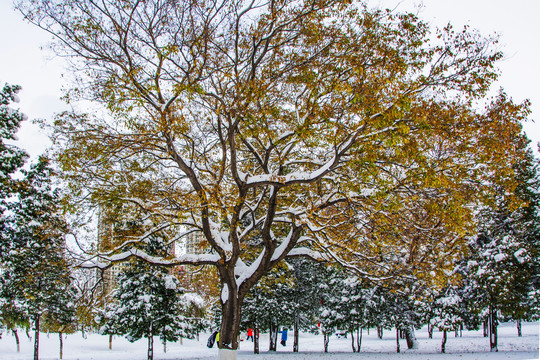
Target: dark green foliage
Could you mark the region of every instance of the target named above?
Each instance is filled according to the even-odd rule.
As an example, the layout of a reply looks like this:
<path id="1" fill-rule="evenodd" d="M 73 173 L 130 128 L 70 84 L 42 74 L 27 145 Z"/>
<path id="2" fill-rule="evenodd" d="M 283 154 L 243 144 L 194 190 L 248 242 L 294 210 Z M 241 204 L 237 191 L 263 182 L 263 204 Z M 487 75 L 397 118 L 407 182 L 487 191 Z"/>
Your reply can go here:
<path id="1" fill-rule="evenodd" d="M 188 317 L 196 312 L 196 306 L 200 309 L 202 300 L 193 294 L 185 294 L 175 276 L 170 274 L 167 269 L 139 260 L 134 260 L 125 264 L 117 279 L 118 287 L 114 294 L 114 302 L 109 305 L 100 320 L 104 323 L 100 331 L 105 334 L 123 334 L 130 341 L 135 341 L 142 338 L 149 338 L 149 359 L 152 351 L 151 338 L 157 335 L 163 341 L 175 341 L 182 337 L 192 338 L 201 328 L 201 319 Z M 148 241 L 146 251 L 149 253 L 162 256 L 167 247 L 163 241 L 153 238 Z"/>

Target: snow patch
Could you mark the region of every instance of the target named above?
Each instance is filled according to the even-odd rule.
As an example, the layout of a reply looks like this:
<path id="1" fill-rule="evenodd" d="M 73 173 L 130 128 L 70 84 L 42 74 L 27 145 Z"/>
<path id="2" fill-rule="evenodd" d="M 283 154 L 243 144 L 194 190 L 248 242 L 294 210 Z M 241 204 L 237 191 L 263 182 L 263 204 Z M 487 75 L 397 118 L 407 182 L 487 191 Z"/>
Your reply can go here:
<path id="1" fill-rule="evenodd" d="M 221 299 L 223 304 L 225 304 L 227 301 L 229 296 L 229 292 L 228 285 L 226 284 L 224 284 L 223 287 L 221 294 Z"/>

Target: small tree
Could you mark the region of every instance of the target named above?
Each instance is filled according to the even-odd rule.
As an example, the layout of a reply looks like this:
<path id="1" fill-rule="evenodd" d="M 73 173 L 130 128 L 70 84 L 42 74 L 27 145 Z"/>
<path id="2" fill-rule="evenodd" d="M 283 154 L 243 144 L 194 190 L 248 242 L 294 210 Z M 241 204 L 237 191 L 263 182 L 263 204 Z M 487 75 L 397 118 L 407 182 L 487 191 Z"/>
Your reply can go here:
<path id="1" fill-rule="evenodd" d="M 153 360 L 153 336 L 158 335 L 162 341 L 175 341 L 182 337 L 193 338 L 197 330 L 192 324 L 193 320 L 185 316 L 192 304 L 189 299 L 181 296 L 184 292 L 175 276 L 168 273 L 164 268 L 155 266 L 140 260 L 135 260 L 125 264 L 117 279 L 118 287 L 114 294 L 114 302 L 109 305 L 102 317 L 103 325 L 100 331 L 105 334 L 124 334 L 128 340 L 132 342 L 144 337 L 148 339 L 148 347 L 147 356 L 148 360 Z M 146 250 L 150 253 L 160 253 L 165 251 L 163 242 L 154 238 L 148 242 Z"/>
<path id="2" fill-rule="evenodd" d="M 461 316 L 461 298 L 455 288 L 450 287 L 443 291 L 441 295 L 435 299 L 432 305 L 433 316 L 430 320 L 430 324 L 436 327 L 443 332 L 443 335 L 441 347 L 441 352 L 445 353 L 446 349 L 447 331 L 456 330 L 459 326 L 463 324 L 463 320 Z"/>

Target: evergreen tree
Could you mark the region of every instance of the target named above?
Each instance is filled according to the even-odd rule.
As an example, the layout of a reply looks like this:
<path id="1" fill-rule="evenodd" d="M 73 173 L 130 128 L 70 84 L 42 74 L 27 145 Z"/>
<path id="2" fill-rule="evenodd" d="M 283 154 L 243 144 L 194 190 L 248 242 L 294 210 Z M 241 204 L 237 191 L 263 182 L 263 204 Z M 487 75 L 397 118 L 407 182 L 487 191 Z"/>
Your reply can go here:
<path id="1" fill-rule="evenodd" d="M 65 246 L 64 236 L 67 232 L 67 225 L 59 214 L 58 193 L 52 189 L 51 181 L 52 171 L 46 158 L 40 158 L 38 163 L 28 171 L 22 171 L 26 178 L 18 184 L 18 199 L 10 203 L 9 207 L 12 213 L 10 217 L 11 228 L 9 234 L 9 252 L 4 256 L 3 263 L 4 273 L 0 281 L 0 293 L 8 307 L 17 308 L 20 313 L 25 312 L 35 331 L 34 346 L 34 360 L 39 358 L 39 340 L 40 322 L 44 316 L 51 320 L 62 322 L 73 322 L 74 313 L 72 279 L 69 271 L 68 264 L 64 256 Z"/>
<path id="2" fill-rule="evenodd" d="M 455 287 L 448 287 L 434 300 L 432 306 L 433 316 L 430 320 L 430 324 L 436 327 L 443 332 L 443 335 L 441 347 L 441 352 L 445 353 L 446 349 L 447 333 L 448 331 L 457 330 L 462 325 L 464 321 L 461 315 L 462 305 L 462 299 L 458 291 Z"/>
<path id="3" fill-rule="evenodd" d="M 184 292 L 175 276 L 168 273 L 167 269 L 139 260 L 135 260 L 125 264 L 117 279 L 118 288 L 114 294 L 115 301 L 108 306 L 106 311 L 99 320 L 104 321 L 101 332 L 105 334 L 123 334 L 131 343 L 144 337 L 148 339 L 148 349 L 147 356 L 149 360 L 153 360 L 153 337 L 157 335 L 163 342 L 170 341 L 175 341 L 182 337 L 193 338 L 197 330 L 193 325 L 194 321 L 184 315 L 188 312 L 192 302 L 187 298 L 181 296 Z M 153 238 L 148 241 L 146 251 L 159 255 L 168 250 L 166 245 L 160 238 Z"/>
<path id="4" fill-rule="evenodd" d="M 25 115 L 9 106 L 11 103 L 20 101 L 17 94 L 20 90 L 20 87 L 6 84 L 0 92 L 0 261 L 9 249 L 10 238 L 9 240 L 10 229 L 9 220 L 5 215 L 10 199 L 16 192 L 17 182 L 12 177 L 23 165 L 28 155 L 22 150 L 13 145 L 7 143 L 7 141 L 16 139 L 16 133 L 20 126 L 21 121 L 25 120 Z"/>
<path id="5" fill-rule="evenodd" d="M 487 315 L 489 324 L 490 346 L 491 351 L 497 351 L 497 330 L 498 318 L 502 315 L 509 316 L 518 321 L 533 318 L 538 310 L 534 295 L 539 288 L 538 273 L 538 255 L 540 251 L 540 230 L 538 182 L 537 167 L 531 153 L 517 168 L 519 182 L 514 194 L 526 205 L 518 207 L 502 191 L 497 198 L 494 206 L 483 209 L 479 215 L 480 226 L 478 235 L 472 239 L 470 244 L 471 254 L 466 266 L 467 281 L 469 296 L 474 298 L 473 310 Z"/>

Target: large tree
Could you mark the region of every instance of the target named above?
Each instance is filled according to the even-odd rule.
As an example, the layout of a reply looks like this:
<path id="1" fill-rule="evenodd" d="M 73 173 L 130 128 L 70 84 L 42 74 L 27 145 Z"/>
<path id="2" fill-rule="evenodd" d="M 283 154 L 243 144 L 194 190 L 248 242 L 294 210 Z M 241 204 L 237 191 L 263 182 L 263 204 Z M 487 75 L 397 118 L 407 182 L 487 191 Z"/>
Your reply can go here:
<path id="1" fill-rule="evenodd" d="M 150 232 L 202 232 L 208 253 L 168 258 L 150 257 L 139 249 L 98 255 L 99 267 L 134 256 L 163 265 L 186 264 L 215 266 L 220 279 L 223 316 L 219 346 L 222 354 L 234 354 L 243 298 L 264 274 L 286 257 L 326 252 L 361 273 L 370 275 L 363 262 L 383 264 L 393 260 L 385 254 L 363 256 L 364 251 L 393 248 L 392 239 L 371 240 L 364 226 L 373 216 L 399 204 L 399 198 L 422 191 L 444 198 L 449 207 L 439 207 L 440 212 L 459 210 L 457 233 L 471 218 L 463 206 L 474 204 L 490 182 L 512 187 L 512 164 L 521 121 L 527 114 L 527 104 L 518 107 L 502 94 L 483 110 L 478 105 L 496 76 L 494 62 L 501 57 L 492 40 L 469 30 L 455 31 L 449 27 L 434 34 L 413 15 L 371 10 L 357 2 L 330 0 L 102 0 L 21 1 L 19 7 L 27 19 L 57 37 L 56 51 L 71 58 L 78 78 L 67 99 L 88 99 L 107 110 L 90 114 L 65 113 L 55 121 L 57 154 L 72 190 L 72 205 L 95 206 L 113 201 L 130 202 L 156 226 Z"/>

